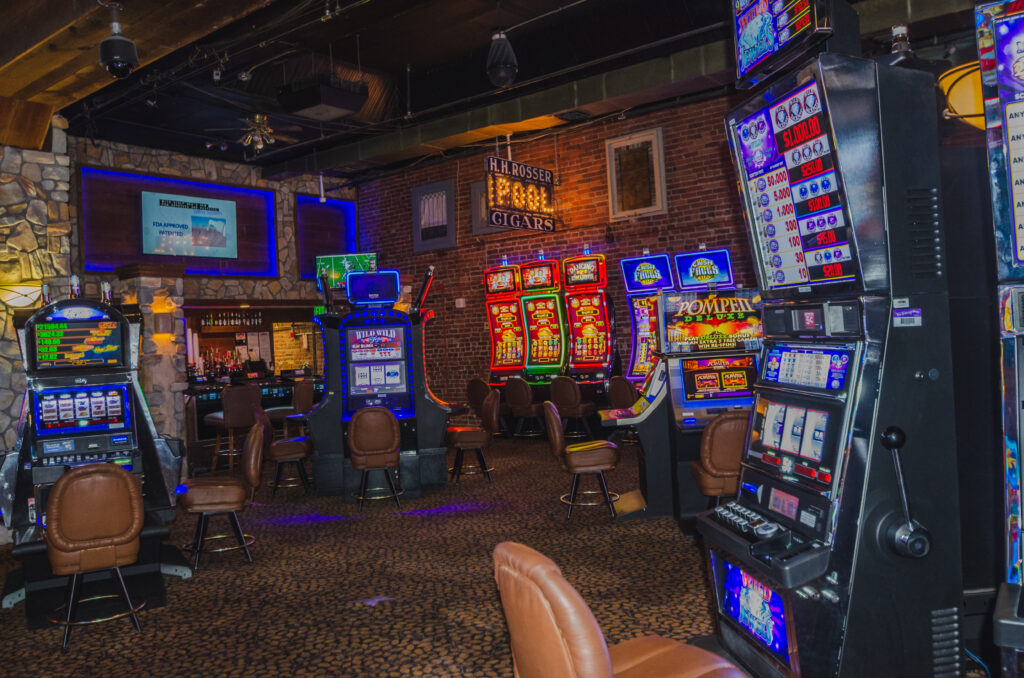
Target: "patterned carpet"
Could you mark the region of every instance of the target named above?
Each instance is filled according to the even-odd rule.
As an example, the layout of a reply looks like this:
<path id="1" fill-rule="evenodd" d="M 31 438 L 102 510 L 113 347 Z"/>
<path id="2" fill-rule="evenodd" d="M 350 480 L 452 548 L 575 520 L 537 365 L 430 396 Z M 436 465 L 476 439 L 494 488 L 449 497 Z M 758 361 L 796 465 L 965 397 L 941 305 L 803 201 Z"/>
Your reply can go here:
<path id="1" fill-rule="evenodd" d="M 544 443 L 500 440 L 493 444 L 487 460 L 496 468 L 494 485 L 479 476 L 464 476 L 460 483 L 404 502 L 401 516 L 390 501 L 367 502 L 361 517 L 338 497 L 303 496 L 301 489 L 280 490 L 274 500 L 265 486 L 241 518 L 244 529 L 257 537 L 250 566 L 239 552 L 210 555 L 192 580 L 165 577 L 168 605 L 140 613 L 143 634 L 135 635 L 126 619 L 74 630 L 69 654 L 60 656 L 58 629 L 27 631 L 22 606 L 0 611 L 0 673 L 7 676 L 340 676 L 506 677 L 512 675 L 507 633 L 493 577 L 491 550 L 500 540 L 522 541 L 554 559 L 592 608 L 610 643 L 650 632 L 681 640 L 714 632 L 702 551 L 694 540 L 680 533 L 673 520 L 611 522 L 604 507 L 580 508 L 569 522 L 557 497 L 568 490 L 570 476 L 559 469 Z M 608 476 L 610 488 L 623 492 L 638 486 L 635 454 L 627 450 L 618 469 Z M 195 520 L 183 515 L 172 526 L 172 540 L 179 544 L 190 539 Z M 0 554 L 0 576 L 18 566 L 7 546 Z"/>

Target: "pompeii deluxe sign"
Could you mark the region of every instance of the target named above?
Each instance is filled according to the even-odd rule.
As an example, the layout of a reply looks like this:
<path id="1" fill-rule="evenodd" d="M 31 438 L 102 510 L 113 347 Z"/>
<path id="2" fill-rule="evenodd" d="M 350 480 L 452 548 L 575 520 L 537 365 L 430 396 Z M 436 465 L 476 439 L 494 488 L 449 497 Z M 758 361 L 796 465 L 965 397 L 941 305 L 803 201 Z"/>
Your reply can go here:
<path id="1" fill-rule="evenodd" d="M 553 171 L 497 157 L 487 157 L 486 164 L 488 223 L 494 227 L 545 232 L 554 232 L 556 222 L 553 204 Z"/>

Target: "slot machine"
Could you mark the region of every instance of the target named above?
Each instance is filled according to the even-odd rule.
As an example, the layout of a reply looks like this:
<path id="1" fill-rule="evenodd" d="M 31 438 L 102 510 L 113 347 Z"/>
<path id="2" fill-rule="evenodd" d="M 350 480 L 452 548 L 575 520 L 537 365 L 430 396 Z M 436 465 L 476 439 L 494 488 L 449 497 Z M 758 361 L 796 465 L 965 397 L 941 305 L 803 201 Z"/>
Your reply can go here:
<path id="1" fill-rule="evenodd" d="M 392 411 L 399 423 L 401 433 L 399 479 L 406 496 L 418 496 L 425 489 L 438 489 L 444 486 L 446 478 L 444 435 L 449 406 L 432 395 L 425 373 L 423 325 L 433 317 L 433 312 L 422 309 L 433 277 L 430 268 L 408 314 L 396 309 L 401 290 L 399 274 L 393 270 L 367 272 L 351 271 L 346 276 L 347 301 L 351 308 L 346 314 L 330 310 L 316 317 L 324 335 L 325 375 L 325 397 L 307 416 L 307 429 L 314 445 L 314 479 L 318 494 L 354 494 L 358 489 L 360 474 L 353 471 L 344 448 L 344 437 L 348 422 L 357 410 L 367 407 L 383 407 Z"/>
<path id="2" fill-rule="evenodd" d="M 674 289 L 671 266 L 667 253 L 622 259 L 620 263 L 624 279 L 631 322 L 631 346 L 629 362 L 624 377 L 635 382 L 644 380 L 655 363 L 655 353 L 660 350 L 660 308 L 658 302 L 660 291 Z"/>
<path id="3" fill-rule="evenodd" d="M 522 376 L 529 384 L 548 384 L 562 373 L 566 361 L 567 345 L 567 330 L 561 288 L 560 266 L 558 261 L 541 259 L 520 265 L 522 288 L 521 304 L 527 339 L 527 354 Z"/>
<path id="4" fill-rule="evenodd" d="M 763 305 L 764 345 L 754 392 L 753 415 L 742 464 L 738 498 L 698 515 L 698 528 L 705 540 L 722 644 L 756 676 L 961 675 L 962 599 L 957 459 L 946 255 L 940 184 L 934 85 L 931 75 L 826 52 L 785 74 L 726 118 Z"/>
<path id="5" fill-rule="evenodd" d="M 583 255 L 564 259 L 562 263 L 565 307 L 568 335 L 568 355 L 565 374 L 580 383 L 595 386 L 594 395 L 604 393 L 604 384 L 610 376 L 614 352 L 614 326 L 604 289 L 607 285 L 606 261 L 603 254 L 591 255 L 588 247 Z"/>
<path id="6" fill-rule="evenodd" d="M 47 595 L 54 589 L 43 540 L 48 495 L 55 482 L 70 469 L 87 464 L 108 463 L 119 465 L 139 478 L 147 514 L 138 563 L 127 569 L 125 577 L 145 576 L 160 593 L 152 595 L 153 606 L 162 602 L 161 568 L 171 574 L 191 575 L 180 553 L 159 543 L 170 533 L 164 523 L 173 520 L 177 486 L 181 471 L 181 453 L 156 431 L 140 384 L 138 372 L 141 315 L 80 297 L 44 305 L 23 322 L 16 324 L 27 383 L 15 447 L 3 460 L 0 505 L 6 526 L 12 529 L 14 544 L 12 554 L 23 562 L 17 583 L 10 577 L 4 591 L 4 606 L 12 595 L 26 597 L 28 622 L 45 613 Z"/>
<path id="7" fill-rule="evenodd" d="M 526 357 L 526 333 L 520 301 L 521 287 L 521 276 L 519 266 L 505 264 L 484 270 L 485 294 L 485 304 L 487 312 L 491 351 L 490 372 L 490 384 L 499 385 L 511 377 L 520 375 L 525 365 Z"/>

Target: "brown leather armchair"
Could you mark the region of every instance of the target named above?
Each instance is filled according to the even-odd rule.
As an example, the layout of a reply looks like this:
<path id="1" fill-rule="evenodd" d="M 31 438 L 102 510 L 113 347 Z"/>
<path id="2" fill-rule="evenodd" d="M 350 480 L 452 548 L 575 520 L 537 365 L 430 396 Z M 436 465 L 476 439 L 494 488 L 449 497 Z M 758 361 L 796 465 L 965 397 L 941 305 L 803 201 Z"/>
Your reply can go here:
<path id="1" fill-rule="evenodd" d="M 388 409 L 380 407 L 369 407 L 358 410 L 351 418 L 348 429 L 348 447 L 353 468 L 362 472 L 358 501 L 360 512 L 367 495 L 367 484 L 370 470 L 383 470 L 393 498 L 400 512 L 402 509 L 399 497 L 402 492 L 397 489 L 391 470 L 399 467 L 401 434 L 399 424 L 394 414 Z"/>
<path id="2" fill-rule="evenodd" d="M 606 504 L 612 517 L 616 517 L 613 504 L 618 498 L 617 494 L 609 492 L 603 471 L 614 470 L 619 460 L 620 454 L 617 446 L 609 441 L 601 440 L 565 445 L 558 411 L 553 403 L 547 401 L 542 405 L 548 432 L 548 439 L 552 453 L 560 461 L 562 468 L 573 474 L 570 492 L 559 499 L 568 505 L 567 519 L 571 517 L 574 506 L 582 505 L 586 506 Z M 592 474 L 598 477 L 604 502 L 577 501 L 577 497 L 580 480 L 582 474 Z M 596 494 L 591 491 L 587 491 L 582 494 Z"/>
<path id="3" fill-rule="evenodd" d="M 498 431 L 499 423 L 499 403 L 500 395 L 498 391 L 492 389 L 484 399 L 479 411 L 482 427 L 467 427 L 451 426 L 446 429 L 446 440 L 448 445 L 456 449 L 455 458 L 450 473 L 453 480 L 457 483 L 463 472 L 464 454 L 466 450 L 475 450 L 478 462 L 478 469 L 471 473 L 484 473 L 489 482 L 493 482 L 491 475 L 492 468 L 488 466 L 484 456 L 484 450 Z"/>
<path id="4" fill-rule="evenodd" d="M 550 389 L 550 398 L 560 414 L 564 432 L 567 437 L 585 437 L 589 439 L 594 439 L 587 418 L 596 411 L 595 403 L 583 401 L 579 384 L 570 377 L 560 376 L 553 380 Z M 581 423 L 582 432 L 570 433 L 568 426 L 570 419 Z"/>
<path id="5" fill-rule="evenodd" d="M 555 563 L 535 550 L 516 542 L 501 542 L 494 550 L 495 577 L 510 636 L 514 674 L 519 678 L 746 678 L 746 674 L 721 657 L 696 647 L 658 636 L 641 636 L 608 647 L 598 622 L 582 597 L 564 577 Z"/>
<path id="6" fill-rule="evenodd" d="M 143 605 L 133 606 L 120 567 L 137 561 L 144 518 L 143 500 L 139 481 L 129 473 L 115 464 L 99 463 L 75 468 L 62 475 L 55 483 L 48 497 L 44 537 L 48 557 L 53 573 L 57 575 L 70 575 L 66 591 L 66 613 L 62 649 L 67 650 L 79 598 L 82 575 L 88 572 L 107 569 L 112 570 L 127 608 L 126 612 L 110 618 L 130 617 L 137 633 L 142 630 L 135 612 Z"/>
<path id="7" fill-rule="evenodd" d="M 524 422 L 530 421 L 531 426 L 538 423 L 542 415 L 541 404 L 533 401 L 533 393 L 529 384 L 521 378 L 515 377 L 508 380 L 505 387 L 505 399 L 516 421 L 514 435 L 519 436 L 530 436 L 535 437 L 541 435 L 543 431 L 538 428 L 531 428 L 523 432 Z"/>
<path id="8" fill-rule="evenodd" d="M 256 421 L 263 429 L 263 454 L 266 460 L 276 462 L 275 480 L 272 485 L 272 496 L 276 495 L 278 487 L 293 487 L 297 486 L 296 480 L 300 480 L 304 489 L 308 492 L 310 485 L 305 467 L 305 462 L 312 454 L 312 443 L 307 437 L 287 438 L 279 440 L 273 440 L 273 426 L 268 412 L 257 406 L 254 413 Z M 282 478 L 284 467 L 290 463 L 295 464 L 298 477 Z"/>
<path id="9" fill-rule="evenodd" d="M 179 500 L 187 513 L 198 514 L 195 536 L 191 546 L 193 553 L 193 570 L 198 571 L 201 555 L 204 551 L 206 539 L 220 538 L 228 535 L 213 535 L 208 537 L 206 533 L 208 518 L 215 515 L 228 515 L 238 546 L 219 548 L 216 552 L 230 550 L 243 549 L 248 562 L 252 564 L 252 557 L 248 547 L 254 541 L 251 536 L 243 533 L 236 513 L 245 509 L 252 501 L 260 483 L 262 468 L 264 437 L 263 427 L 255 423 L 250 429 L 245 439 L 241 465 L 242 476 L 228 475 L 207 475 L 188 479 L 183 482 L 185 491 Z"/>
<path id="10" fill-rule="evenodd" d="M 235 386 L 226 386 L 221 393 L 222 410 L 204 415 L 203 423 L 216 429 L 216 441 L 211 461 L 211 472 L 215 471 L 219 456 L 228 457 L 229 470 L 233 469 L 235 457 L 243 453 L 238 451 L 237 444 L 241 432 L 249 430 L 255 422 L 253 418 L 253 406 L 261 405 L 262 389 L 255 385 L 239 385 Z M 228 443 L 226 448 L 222 446 L 222 435 L 227 433 Z"/>
<path id="11" fill-rule="evenodd" d="M 699 461 L 691 463 L 691 471 L 702 494 L 711 497 L 729 496 L 737 494 L 741 462 L 746 442 L 751 410 L 744 409 L 725 412 L 714 417 L 705 428 L 702 436 Z"/>

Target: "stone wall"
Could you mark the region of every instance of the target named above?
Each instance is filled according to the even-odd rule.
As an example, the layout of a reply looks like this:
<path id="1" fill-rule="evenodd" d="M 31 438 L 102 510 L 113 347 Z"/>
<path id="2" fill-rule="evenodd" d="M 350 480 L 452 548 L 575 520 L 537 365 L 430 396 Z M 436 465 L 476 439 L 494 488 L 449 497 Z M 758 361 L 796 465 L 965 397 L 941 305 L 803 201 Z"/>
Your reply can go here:
<path id="1" fill-rule="evenodd" d="M 55 153 L 4 147 L 0 161 L 0 287 L 28 281 L 49 283 L 55 294 L 67 292 L 67 275 L 70 270 L 70 232 L 74 209 L 69 205 L 70 161 L 66 152 L 66 138 L 60 128 L 53 129 Z M 0 429 L 3 433 L 3 446 L 8 449 L 14 445 L 17 434 L 16 430 L 22 407 L 26 378 L 16 334 L 12 324 L 11 308 L 0 302 L 0 321 L 3 329 L 0 335 Z"/>

